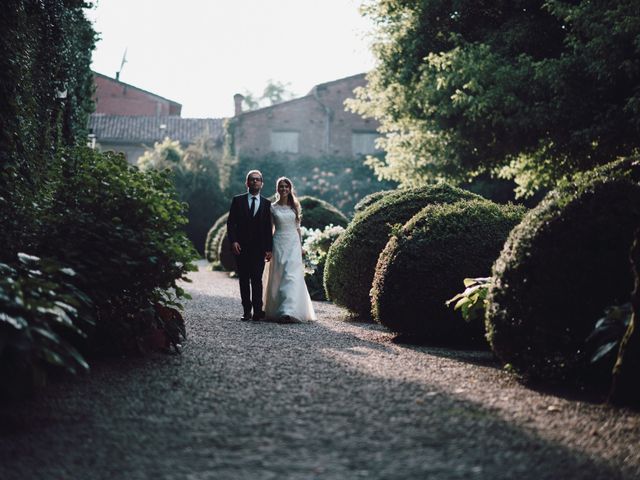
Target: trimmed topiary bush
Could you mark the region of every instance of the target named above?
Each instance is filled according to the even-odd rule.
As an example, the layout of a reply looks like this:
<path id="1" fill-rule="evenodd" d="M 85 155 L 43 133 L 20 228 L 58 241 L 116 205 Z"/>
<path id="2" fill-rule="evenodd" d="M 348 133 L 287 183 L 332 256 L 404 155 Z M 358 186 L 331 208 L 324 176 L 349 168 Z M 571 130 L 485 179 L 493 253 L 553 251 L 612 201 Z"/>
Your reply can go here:
<path id="1" fill-rule="evenodd" d="M 592 331 L 596 320 L 601 317 L 606 307 L 627 302 L 632 288 L 632 278 L 629 266 L 629 253 L 634 230 L 640 223 L 640 186 L 628 178 L 616 178 L 616 170 L 604 169 L 583 177 L 585 181 L 551 192 L 511 233 L 493 269 L 493 284 L 489 291 L 486 324 L 488 338 L 495 353 L 524 377 L 558 382 L 586 380 L 589 359 L 585 352 L 585 340 Z"/>
<path id="2" fill-rule="evenodd" d="M 482 318 L 472 322 L 465 322 L 459 314 L 444 303 L 458 292 L 462 279 L 468 276 L 475 277 L 488 274 L 511 229 L 518 224 L 525 212 L 524 207 L 511 205 L 499 205 L 487 200 L 471 200 L 447 204 L 435 204 L 425 207 L 394 234 L 379 257 L 371 291 L 373 319 L 395 332 L 423 337 L 430 341 L 450 343 L 484 343 L 484 326 Z"/>
<path id="3" fill-rule="evenodd" d="M 371 319 L 371 307 L 369 294 L 378 257 L 388 240 L 393 224 L 403 224 L 427 205 L 434 203 L 451 203 L 465 199 L 481 199 L 483 198 L 465 190 L 444 184 L 392 192 L 357 215 L 344 232 L 330 248 L 325 265 L 324 285 L 328 299 L 348 309 L 354 314 L 363 319 Z"/>
<path id="4" fill-rule="evenodd" d="M 219 260 L 218 254 L 218 250 L 216 247 L 216 243 L 215 241 L 218 234 L 222 228 L 226 228 L 226 222 L 228 218 L 228 212 L 227 212 L 216 220 L 213 225 L 208 231 L 205 243 L 205 257 L 208 262 L 214 262 Z"/>
<path id="5" fill-rule="evenodd" d="M 392 190 L 385 190 L 383 191 L 375 192 L 368 195 L 361 199 L 354 207 L 354 212 L 357 213 L 363 211 L 371 205 L 381 199 L 386 195 L 393 192 Z"/>
<path id="6" fill-rule="evenodd" d="M 345 227 L 348 223 L 347 217 L 334 206 L 323 200 L 309 196 L 303 196 L 299 198 L 302 211 L 302 220 L 301 225 L 306 228 L 313 229 L 322 229 L 331 224 L 335 226 L 340 226 Z"/>

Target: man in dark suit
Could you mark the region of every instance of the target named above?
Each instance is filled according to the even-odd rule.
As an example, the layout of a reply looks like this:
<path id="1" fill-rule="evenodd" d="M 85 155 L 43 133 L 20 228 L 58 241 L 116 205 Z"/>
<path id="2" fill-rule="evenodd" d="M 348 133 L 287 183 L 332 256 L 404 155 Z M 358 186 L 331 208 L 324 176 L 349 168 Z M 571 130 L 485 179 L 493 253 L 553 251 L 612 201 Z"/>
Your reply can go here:
<path id="1" fill-rule="evenodd" d="M 264 269 L 265 261 L 271 261 L 272 251 L 272 227 L 270 207 L 272 203 L 260 194 L 263 183 L 262 173 L 257 170 L 252 170 L 247 174 L 246 181 L 248 193 L 235 196 L 232 201 L 227 222 L 227 232 L 232 251 L 236 258 L 238 272 L 243 313 L 242 320 L 259 320 L 265 316 L 262 308 L 262 276 Z"/>

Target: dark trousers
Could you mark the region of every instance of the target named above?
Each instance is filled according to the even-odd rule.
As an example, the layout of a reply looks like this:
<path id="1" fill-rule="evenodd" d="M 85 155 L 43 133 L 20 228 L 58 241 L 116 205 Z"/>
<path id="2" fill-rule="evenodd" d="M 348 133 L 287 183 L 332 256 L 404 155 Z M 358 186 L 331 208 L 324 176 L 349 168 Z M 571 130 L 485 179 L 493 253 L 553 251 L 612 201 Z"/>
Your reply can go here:
<path id="1" fill-rule="evenodd" d="M 262 295 L 263 291 L 262 278 L 265 264 L 264 257 L 264 252 L 260 251 L 243 250 L 240 255 L 236 257 L 237 269 L 239 278 L 241 298 L 243 309 L 246 315 L 250 315 L 253 306 L 253 315 L 260 315 L 262 311 Z"/>

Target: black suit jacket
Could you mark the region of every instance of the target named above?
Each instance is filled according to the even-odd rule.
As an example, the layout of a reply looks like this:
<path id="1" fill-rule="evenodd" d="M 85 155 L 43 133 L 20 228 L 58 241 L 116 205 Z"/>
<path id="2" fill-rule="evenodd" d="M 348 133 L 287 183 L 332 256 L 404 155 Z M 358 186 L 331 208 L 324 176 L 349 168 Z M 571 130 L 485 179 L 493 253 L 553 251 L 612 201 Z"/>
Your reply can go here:
<path id="1" fill-rule="evenodd" d="M 272 251 L 272 225 L 270 208 L 271 202 L 261 194 L 259 207 L 254 219 L 258 222 L 257 230 L 257 234 L 252 232 L 250 228 L 250 220 L 249 203 L 248 199 L 249 193 L 234 196 L 231 203 L 227 224 L 227 232 L 230 243 L 238 242 L 242 249 L 258 250 L 264 252 L 268 252 Z"/>

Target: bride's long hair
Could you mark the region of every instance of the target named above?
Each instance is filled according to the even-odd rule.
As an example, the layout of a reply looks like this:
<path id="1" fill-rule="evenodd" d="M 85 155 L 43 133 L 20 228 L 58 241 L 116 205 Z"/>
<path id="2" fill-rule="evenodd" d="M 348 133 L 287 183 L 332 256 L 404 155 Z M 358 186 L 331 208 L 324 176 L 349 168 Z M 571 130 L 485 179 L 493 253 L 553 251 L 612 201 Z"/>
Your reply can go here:
<path id="1" fill-rule="evenodd" d="M 295 213 L 296 217 L 296 221 L 299 223 L 301 220 L 301 206 L 296 196 L 293 184 L 289 178 L 283 176 L 277 179 L 276 184 L 276 202 L 279 202 L 280 198 L 278 191 L 278 187 L 281 182 L 285 182 L 288 186 L 290 188 L 290 192 L 287 199 L 287 203 L 290 207 Z"/>

